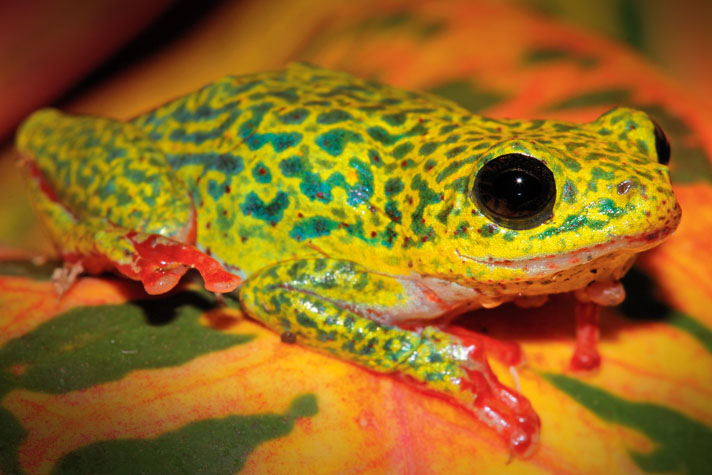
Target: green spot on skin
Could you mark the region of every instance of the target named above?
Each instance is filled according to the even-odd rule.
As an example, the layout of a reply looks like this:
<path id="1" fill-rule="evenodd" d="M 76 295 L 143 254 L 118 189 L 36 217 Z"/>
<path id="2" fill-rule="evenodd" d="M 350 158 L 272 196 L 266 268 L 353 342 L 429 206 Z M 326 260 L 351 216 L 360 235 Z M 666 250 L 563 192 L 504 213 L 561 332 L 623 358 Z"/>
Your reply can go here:
<path id="1" fill-rule="evenodd" d="M 536 239 L 543 240 L 549 238 L 554 235 L 575 230 L 585 225 L 588 221 L 584 213 L 577 215 L 568 215 L 560 227 L 549 227 L 544 231 L 537 235 L 532 236 L 530 239 Z"/>
<path id="2" fill-rule="evenodd" d="M 480 112 L 495 105 L 507 97 L 499 92 L 479 90 L 475 88 L 474 83 L 467 81 L 453 81 L 440 84 L 428 90 L 429 92 L 452 100 L 472 112 Z"/>
<path id="3" fill-rule="evenodd" d="M 361 135 L 346 129 L 334 129 L 317 137 L 316 140 L 317 145 L 329 154 L 335 157 L 341 155 L 341 154 L 348 143 L 360 143 L 364 140 Z"/>
<path id="4" fill-rule="evenodd" d="M 596 192 L 598 188 L 598 181 L 600 180 L 611 181 L 615 178 L 615 174 L 612 172 L 604 170 L 598 167 L 594 167 L 590 173 L 590 178 L 587 189 L 591 191 Z"/>
<path id="5" fill-rule="evenodd" d="M 480 227 L 478 231 L 481 236 L 485 238 L 488 238 L 498 234 L 499 230 L 500 229 L 496 226 L 492 224 L 485 224 Z"/>
<path id="6" fill-rule="evenodd" d="M 392 126 L 399 126 L 406 122 L 407 114 L 403 112 L 397 112 L 399 113 L 388 114 L 383 116 L 382 119 L 387 123 Z"/>
<path id="7" fill-rule="evenodd" d="M 380 142 L 385 145 L 390 145 L 394 143 L 397 139 L 397 137 L 390 134 L 384 129 L 378 126 L 370 127 L 367 131 L 371 138 Z"/>
<path id="8" fill-rule="evenodd" d="M 451 149 L 447 151 L 445 155 L 449 159 L 451 159 L 463 152 L 467 149 L 467 146 L 459 146 Z"/>
<path id="9" fill-rule="evenodd" d="M 445 189 L 450 189 L 460 193 L 466 193 L 469 179 L 466 175 L 462 177 L 457 179 L 453 181 L 449 184 L 445 185 Z"/>
<path id="10" fill-rule="evenodd" d="M 456 172 L 465 165 L 477 161 L 478 157 L 476 156 L 472 156 L 462 160 L 458 160 L 450 162 L 447 167 L 446 167 L 440 172 L 436 178 L 436 183 L 441 183 L 445 179 L 451 175 Z"/>
<path id="11" fill-rule="evenodd" d="M 420 135 L 427 130 L 422 123 L 418 123 L 409 130 L 404 133 L 397 135 L 392 135 L 383 128 L 379 126 L 369 127 L 367 131 L 371 138 L 380 142 L 385 145 L 392 145 L 404 138 Z"/>
<path id="12" fill-rule="evenodd" d="M 283 191 L 279 191 L 273 200 L 266 204 L 256 193 L 252 192 L 247 195 L 244 202 L 239 206 L 244 215 L 249 216 L 271 223 L 276 223 L 280 222 L 283 216 L 283 212 L 289 204 L 289 199 L 287 194 Z"/>
<path id="13" fill-rule="evenodd" d="M 514 241 L 518 234 L 516 231 L 512 231 L 510 230 L 506 232 L 502 236 L 504 240 L 510 242 Z"/>
<path id="14" fill-rule="evenodd" d="M 294 156 L 283 160 L 278 164 L 284 176 L 289 177 L 299 176 L 304 172 L 305 168 L 304 164 L 301 157 L 298 156 Z"/>
<path id="15" fill-rule="evenodd" d="M 317 123 L 324 125 L 329 125 L 341 122 L 353 120 L 353 116 L 346 111 L 339 109 L 335 109 L 330 111 L 320 114 L 317 119 Z"/>
<path id="16" fill-rule="evenodd" d="M 639 152 L 644 155 L 648 155 L 648 146 L 646 142 L 642 140 L 638 139 L 636 143 Z"/>
<path id="17" fill-rule="evenodd" d="M 398 145 L 398 146 L 394 148 L 392 153 L 393 153 L 394 158 L 398 159 L 402 158 L 414 148 L 413 144 L 409 142 L 404 143 Z"/>
<path id="18" fill-rule="evenodd" d="M 572 204 L 576 202 L 576 199 L 578 191 L 574 183 L 569 179 L 567 179 L 563 186 L 562 195 L 562 200 L 566 203 Z"/>
<path id="19" fill-rule="evenodd" d="M 272 178 L 269 168 L 262 162 L 258 162 L 254 167 L 252 171 L 253 177 L 255 181 L 259 183 L 266 184 L 271 182 Z"/>
<path id="20" fill-rule="evenodd" d="M 438 133 L 442 136 L 447 134 L 458 128 L 458 125 L 454 124 L 449 124 L 441 127 Z M 448 144 L 448 141 L 444 142 Z"/>
<path id="21" fill-rule="evenodd" d="M 427 142 L 420 147 L 419 154 L 422 156 L 426 156 L 432 154 L 440 145 L 439 143 L 435 142 Z"/>
<path id="22" fill-rule="evenodd" d="M 453 205 L 450 205 L 446 207 L 436 215 L 436 219 L 444 225 L 447 225 L 447 219 L 451 212 L 453 211 L 454 207 Z"/>
<path id="23" fill-rule="evenodd" d="M 281 91 L 273 91 L 268 93 L 268 95 L 281 99 L 293 104 L 299 102 L 299 97 L 296 91 L 296 88 L 292 87 Z"/>
<path id="24" fill-rule="evenodd" d="M 603 214 L 610 218 L 616 218 L 626 213 L 625 209 L 617 207 L 614 202 L 610 199 L 602 199 L 597 201 L 598 207 L 598 211 Z"/>
<path id="25" fill-rule="evenodd" d="M 401 212 L 398 208 L 398 202 L 390 200 L 386 203 L 385 210 L 386 214 L 393 222 L 400 223 L 402 216 Z"/>
<path id="26" fill-rule="evenodd" d="M 403 181 L 399 178 L 390 178 L 386 183 L 384 189 L 386 196 L 392 196 L 396 195 L 402 191 L 404 187 Z"/>
<path id="27" fill-rule="evenodd" d="M 347 203 L 351 206 L 355 206 L 362 203 L 368 202 L 373 193 L 374 177 L 372 172 L 368 163 L 361 161 L 355 157 L 349 160 L 349 166 L 353 168 L 356 172 L 358 179 L 357 183 L 350 187 L 344 185 L 347 190 Z"/>
<path id="28" fill-rule="evenodd" d="M 289 125 L 298 125 L 302 123 L 306 118 L 309 114 L 309 110 L 302 108 L 298 108 L 286 113 L 279 116 L 279 120 L 284 124 Z"/>
<path id="29" fill-rule="evenodd" d="M 652 403 L 632 402 L 616 396 L 608 392 L 565 375 L 559 374 L 545 373 L 541 375 L 557 388 L 565 393 L 603 420 L 628 427 L 644 434 L 657 444 L 648 454 L 630 449 L 629 453 L 639 468 L 647 472 L 708 473 L 710 457 L 712 450 L 712 431 L 709 427 L 667 407 Z"/>
<path id="30" fill-rule="evenodd" d="M 373 165 L 377 167 L 382 167 L 383 163 L 379 153 L 372 149 L 369 149 L 368 154 L 370 163 Z"/>
<path id="31" fill-rule="evenodd" d="M 415 234 L 420 238 L 432 235 L 433 231 L 433 227 L 423 223 L 423 217 L 425 208 L 430 205 L 440 202 L 440 194 L 428 187 L 428 184 L 419 174 L 414 176 L 411 185 L 411 189 L 418 192 L 418 204 L 415 210 L 411 215 L 411 228 Z M 420 245 L 421 239 L 416 242 Z"/>
<path id="32" fill-rule="evenodd" d="M 193 422 L 176 430 L 148 439 L 128 439 L 96 442 L 78 449 L 62 457 L 55 467 L 53 473 L 64 474 L 127 473 L 161 474 L 168 473 L 235 473 L 240 471 L 250 453 L 263 442 L 285 436 L 292 432 L 296 418 L 313 417 L 318 413 L 316 395 L 307 394 L 295 397 L 285 414 L 236 415 Z"/>
<path id="33" fill-rule="evenodd" d="M 296 223 L 290 233 L 290 237 L 300 242 L 309 239 L 327 235 L 329 234 L 338 227 L 338 223 L 328 218 L 317 216 L 302 220 Z"/>

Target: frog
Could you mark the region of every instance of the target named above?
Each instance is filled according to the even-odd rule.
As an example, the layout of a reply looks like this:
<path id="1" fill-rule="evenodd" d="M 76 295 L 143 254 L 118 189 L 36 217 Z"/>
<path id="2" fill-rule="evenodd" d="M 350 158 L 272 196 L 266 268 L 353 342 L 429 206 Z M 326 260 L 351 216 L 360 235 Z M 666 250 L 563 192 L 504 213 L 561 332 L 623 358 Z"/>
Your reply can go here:
<path id="1" fill-rule="evenodd" d="M 601 363 L 597 348 L 599 307 L 619 304 L 626 295 L 620 281 L 639 253 L 658 245 L 676 229 L 681 215 L 669 178 L 670 145 L 660 126 L 643 111 L 618 106 L 588 123 L 482 117 L 438 95 L 406 90 L 311 65 L 296 62 L 279 71 L 228 76 L 128 120 L 68 114 L 49 108 L 34 112 L 19 129 L 16 141 L 35 207 L 65 263 L 64 281 L 82 272 L 97 274 L 109 271 L 141 282 L 148 294 L 163 294 L 174 288 L 190 268 L 198 271 L 206 290 L 235 297 L 246 314 L 277 333 L 285 344 L 295 343 L 403 381 L 453 402 L 500 435 L 514 455 L 527 457 L 536 450 L 542 422 L 526 397 L 498 380 L 489 363 L 488 354 L 514 367 L 523 362 L 521 351 L 503 351 L 492 338 L 462 329 L 452 320 L 473 310 L 513 303 L 523 308 L 543 305 L 550 295 L 572 293 L 575 297 L 576 343 L 570 366 L 575 370 L 593 370 Z"/>

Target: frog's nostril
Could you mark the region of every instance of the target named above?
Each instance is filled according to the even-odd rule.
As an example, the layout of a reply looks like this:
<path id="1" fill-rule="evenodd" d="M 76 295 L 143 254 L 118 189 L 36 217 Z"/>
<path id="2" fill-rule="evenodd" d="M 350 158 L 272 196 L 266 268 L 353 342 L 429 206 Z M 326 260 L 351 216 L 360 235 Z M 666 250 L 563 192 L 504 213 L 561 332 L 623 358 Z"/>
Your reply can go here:
<path id="1" fill-rule="evenodd" d="M 619 195 L 624 195 L 628 193 L 632 187 L 633 185 L 633 181 L 631 180 L 624 180 L 617 185 L 617 191 Z"/>

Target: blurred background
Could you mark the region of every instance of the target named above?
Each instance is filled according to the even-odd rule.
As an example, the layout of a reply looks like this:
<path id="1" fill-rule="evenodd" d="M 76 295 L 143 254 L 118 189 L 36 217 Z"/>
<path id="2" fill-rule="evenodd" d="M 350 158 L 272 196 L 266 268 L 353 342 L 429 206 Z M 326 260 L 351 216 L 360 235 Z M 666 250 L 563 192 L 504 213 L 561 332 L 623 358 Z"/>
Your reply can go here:
<path id="1" fill-rule="evenodd" d="M 185 43 L 213 25 L 229 22 L 237 25 L 251 17 L 258 4 L 273 5 L 275 13 L 286 3 L 306 9 L 319 9 L 319 1 L 307 0 L 255 2 L 247 0 L 228 0 L 197 2 L 182 0 L 98 0 L 31 0 L 26 2 L 3 2 L 0 6 L 0 86 L 3 106 L 0 110 L 0 139 L 7 142 L 19 121 L 34 109 L 46 105 L 67 106 L 87 92 L 130 68 L 136 68 L 179 43 Z M 670 2 L 662 0 L 605 0 L 594 2 L 571 2 L 564 0 L 499 0 L 548 16 L 628 45 L 705 99 L 709 99 L 709 85 L 712 81 L 712 32 L 709 27 L 712 16 L 712 2 L 701 0 Z M 261 31 L 265 37 L 255 39 L 255 44 L 264 43 L 268 36 L 297 48 L 302 32 L 299 26 L 278 30 L 285 23 L 262 18 Z M 234 68 L 247 66 L 244 59 L 221 64 L 225 70 L 238 73 Z M 252 53 L 235 51 L 230 54 L 231 59 L 240 56 L 249 57 Z M 305 17 L 293 17 L 293 21 L 308 22 L 310 14 Z M 228 46 L 226 41 L 218 43 L 214 47 Z M 330 7 L 324 13 L 335 13 Z"/>
<path id="2" fill-rule="evenodd" d="M 662 125 L 672 144 L 671 176 L 684 218 L 677 232 L 661 246 L 643 254 L 625 282 L 628 295 L 625 305 L 604 311 L 601 348 L 606 360 L 599 373 L 580 375 L 568 372 L 573 330 L 572 303 L 561 297 L 548 306 L 526 312 L 510 306 L 479 314 L 477 320 L 498 338 L 520 342 L 531 365 L 521 373 L 523 390 L 543 419 L 541 450 L 527 464 L 515 461 L 507 468 L 528 473 L 628 473 L 655 472 L 706 473 L 712 463 L 712 249 L 708 243 L 712 224 L 712 1 L 600 0 L 591 3 L 562 0 L 228 0 L 205 2 L 158 0 L 30 0 L 0 3 L 0 259 L 53 252 L 30 206 L 13 149 L 14 128 L 34 109 L 51 105 L 68 111 L 127 119 L 223 76 L 277 69 L 296 59 L 406 88 L 432 92 L 449 98 L 474 112 L 492 116 L 590 121 L 617 104 L 646 110 Z M 45 352 L 42 337 L 26 347 L 31 359 L 42 352 L 47 359 L 46 381 L 62 383 L 66 367 L 82 373 L 90 365 L 103 377 L 107 359 L 126 362 L 126 372 L 66 393 L 51 395 L 18 387 L 0 387 L 0 467 L 15 457 L 28 472 L 46 473 L 60 457 L 96 440 L 148 436 L 146 454 L 156 454 L 149 438 L 196 420 L 224 421 L 225 416 L 269 412 L 281 415 L 294 395 L 315 393 L 320 415 L 301 424 L 293 437 L 282 437 L 251 454 L 246 470 L 284 472 L 317 460 L 326 473 L 349 467 L 382 472 L 413 471 L 413 458 L 431 467 L 458 467 L 469 474 L 475 463 L 483 473 L 501 471 L 508 452 L 498 440 L 455 410 L 350 365 L 288 345 L 249 320 L 222 315 L 232 326 L 226 332 L 258 335 L 244 350 L 207 347 L 196 351 L 206 362 L 193 365 L 191 353 L 179 373 L 163 372 L 163 356 L 193 351 L 193 333 L 164 339 L 151 371 L 109 351 L 74 351 L 74 334 L 92 343 L 102 324 L 87 330 L 70 320 L 55 354 Z M 5 338 L 23 346 L 43 321 L 57 317 L 57 300 L 49 282 L 0 278 L 0 351 Z M 72 298 L 62 300 L 63 308 L 140 299 L 141 289 L 115 280 L 86 278 Z M 213 430 L 184 441 L 203 468 L 220 457 L 201 456 L 203 448 L 213 445 Z M 132 303 L 121 310 L 137 312 L 137 341 L 152 341 L 151 330 Z M 117 324 L 114 333 L 102 333 L 115 353 L 114 340 L 126 332 Z M 131 378 L 149 381 L 132 393 Z M 495 367 L 501 379 L 511 377 L 507 368 Z M 90 309 L 85 320 L 93 325 L 97 316 Z M 167 451 L 162 460 L 172 462 L 174 454 Z M 9 367 L 20 376 L 24 367 Z M 157 413 L 169 422 L 155 422 Z"/>
<path id="3" fill-rule="evenodd" d="M 467 101 L 456 89 L 458 73 L 479 77 L 483 68 L 493 72 L 508 57 L 493 58 L 503 45 L 467 45 L 460 65 L 440 39 L 448 21 L 434 13 L 433 20 L 415 18 L 412 12 L 433 10 L 432 2 L 374 1 L 362 0 L 342 5 L 324 0 L 228 0 L 197 2 L 181 0 L 33 0 L 0 3 L 0 179 L 3 183 L 0 198 L 0 244 L 13 248 L 48 248 L 30 212 L 10 156 L 14 129 L 32 110 L 49 105 L 80 112 L 127 118 L 228 73 L 238 74 L 279 67 L 297 58 L 410 87 L 425 87 Z M 571 2 L 564 0 L 497 0 L 471 3 L 485 4 L 489 22 L 512 39 L 512 44 L 536 41 L 540 33 L 525 30 L 518 16 L 549 20 L 593 36 L 639 55 L 687 94 L 698 107 L 709 110 L 712 100 L 708 91 L 712 78 L 712 31 L 708 28 L 712 17 L 712 3 L 706 0 L 671 2 L 663 0 L 603 0 L 595 2 Z M 440 47 L 453 80 L 421 75 L 437 53 Z M 517 107 L 487 110 L 488 103 L 477 104 L 477 110 L 496 115 L 513 115 L 531 112 Z M 525 94 L 522 83 L 496 84 L 494 89 L 506 89 L 506 95 Z M 363 38 L 392 38 L 375 55 Z M 568 55 L 565 49 L 545 47 L 539 61 Z M 417 45 L 412 42 L 412 28 L 422 29 Z M 629 98 L 612 96 L 613 106 Z M 412 67 L 420 59 L 421 71 L 413 74 Z"/>
<path id="4" fill-rule="evenodd" d="M 198 2 L 179 0 L 33 0 L 0 3 L 0 170 L 4 185 L 0 191 L 0 200 L 13 206 L 0 206 L 0 244 L 14 248 L 47 248 L 41 233 L 37 232 L 10 156 L 13 134 L 20 120 L 36 108 L 51 105 L 73 111 L 127 118 L 227 73 L 237 74 L 279 68 L 291 60 L 302 59 L 410 87 L 427 87 L 440 94 L 457 94 L 458 73 L 473 77 L 482 76 L 481 68 L 493 71 L 508 59 L 504 50 L 498 62 L 494 57 L 503 45 L 458 45 L 468 50 L 460 64 L 457 57 L 444 52 L 452 47 L 439 38 L 448 27 L 442 11 L 427 19 L 434 2 L 373 1 L 363 0 L 343 4 L 321 0 L 225 0 Z M 564 0 L 493 0 L 469 3 L 484 5 L 489 27 L 495 26 L 513 45 L 545 39 L 521 22 L 521 16 L 549 21 L 593 36 L 639 55 L 700 107 L 709 110 L 712 100 L 708 91 L 712 78 L 712 35 L 709 26 L 712 15 L 712 3 L 706 0 L 673 2 L 662 0 L 604 0 L 596 2 L 571 2 Z M 452 80 L 421 75 L 430 64 L 444 67 L 432 59 L 440 47 Z M 571 53 L 549 44 L 538 60 L 553 60 Z M 494 115 L 512 115 L 532 112 L 516 108 L 488 111 L 486 102 L 476 108 Z M 507 89 L 506 95 L 525 94 L 522 83 L 496 84 L 495 89 Z M 632 71 L 627 86 L 642 80 Z M 375 39 L 380 41 L 376 55 L 370 48 Z M 629 99 L 613 95 L 617 104 Z M 420 72 L 411 71 L 418 59 Z M 412 28 L 421 30 L 414 41 Z M 473 31 L 473 39 L 487 39 Z M 413 15 L 418 9 L 424 16 L 420 19 Z M 518 74 L 509 67 L 505 74 Z M 569 42 L 574 51 L 580 46 Z"/>

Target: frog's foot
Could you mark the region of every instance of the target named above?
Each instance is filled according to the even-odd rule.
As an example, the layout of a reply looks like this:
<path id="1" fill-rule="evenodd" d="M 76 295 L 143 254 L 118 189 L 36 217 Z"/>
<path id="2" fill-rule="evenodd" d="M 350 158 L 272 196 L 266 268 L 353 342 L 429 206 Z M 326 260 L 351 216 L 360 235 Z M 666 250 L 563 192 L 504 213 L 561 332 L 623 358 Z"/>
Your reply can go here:
<path id="1" fill-rule="evenodd" d="M 533 452 L 539 438 L 540 420 L 531 405 L 524 397 L 500 383 L 488 364 L 482 337 L 461 332 L 462 338 L 428 326 L 412 331 L 369 318 L 364 315 L 396 314 L 411 306 L 415 298 L 415 288 L 392 276 L 373 273 L 353 263 L 329 259 L 312 259 L 282 262 L 252 275 L 240 289 L 240 302 L 247 313 L 282 335 L 283 341 L 301 344 L 355 363 L 378 372 L 398 375 L 419 388 L 450 400 L 474 415 L 505 438 L 515 454 L 525 457 Z M 510 362 L 521 358 L 509 355 Z"/>
<path id="2" fill-rule="evenodd" d="M 507 342 L 496 339 L 486 335 L 470 331 L 458 326 L 453 325 L 447 328 L 447 332 L 459 338 L 465 346 L 475 345 L 483 347 L 487 355 L 508 366 L 513 367 L 520 366 L 525 363 L 525 357 L 520 345 L 515 342 Z"/>
<path id="3" fill-rule="evenodd" d="M 51 279 L 57 295 L 58 300 L 69 290 L 76 280 L 79 275 L 84 271 L 84 267 L 80 261 L 71 263 L 66 261 L 62 267 L 59 267 L 54 270 Z"/>
<path id="4" fill-rule="evenodd" d="M 463 330 L 456 330 L 457 336 L 443 332 L 432 327 L 426 327 L 421 334 L 422 339 L 419 346 L 405 363 L 401 371 L 424 385 L 426 389 L 439 386 L 453 399 L 506 439 L 513 453 L 522 457 L 527 457 L 532 454 L 538 443 L 540 428 L 540 420 L 530 403 L 525 397 L 501 383 L 492 370 L 488 362 L 484 343 L 481 335 L 473 335 Z M 434 365 L 431 361 L 443 359 L 443 364 Z"/>
<path id="5" fill-rule="evenodd" d="M 600 365 L 600 355 L 597 348 L 599 336 L 599 314 L 600 306 L 609 306 L 621 304 L 625 297 L 625 292 L 620 282 L 616 281 L 608 282 L 595 282 L 583 289 L 578 290 L 575 294 L 577 301 L 575 310 L 576 326 L 576 347 L 570 363 L 571 369 L 577 371 L 588 371 L 597 369 Z"/>
<path id="6" fill-rule="evenodd" d="M 153 295 L 165 293 L 177 285 L 182 276 L 191 268 L 198 270 L 204 280 L 206 290 L 222 293 L 234 290 L 242 282 L 239 277 L 226 271 L 216 260 L 191 245 L 155 234 L 148 234 L 131 231 L 124 235 L 118 235 L 114 232 L 101 232 L 102 236 L 96 240 L 99 261 L 103 260 L 112 266 L 122 274 L 132 279 L 141 281 L 147 293 Z"/>

